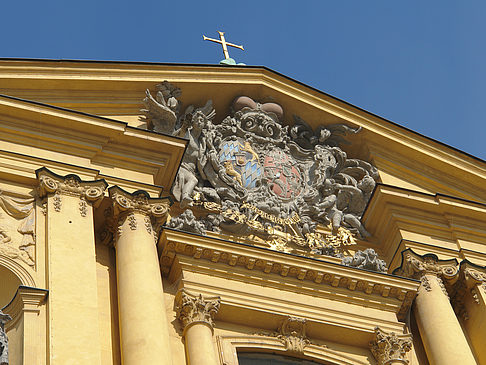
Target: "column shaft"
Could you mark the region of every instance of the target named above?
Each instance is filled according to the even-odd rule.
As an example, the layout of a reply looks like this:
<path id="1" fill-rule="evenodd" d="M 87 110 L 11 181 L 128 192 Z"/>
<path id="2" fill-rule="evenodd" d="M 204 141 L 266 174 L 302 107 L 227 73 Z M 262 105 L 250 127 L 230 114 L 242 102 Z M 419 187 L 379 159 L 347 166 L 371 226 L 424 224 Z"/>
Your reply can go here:
<path id="1" fill-rule="evenodd" d="M 213 334 L 210 325 L 203 322 L 197 322 L 199 323 L 194 323 L 186 328 L 185 335 L 186 353 L 189 365 L 219 365 L 219 362 L 216 356 L 216 352 L 214 347 Z"/>
<path id="2" fill-rule="evenodd" d="M 116 256 L 121 345 L 122 361 L 123 365 L 131 365 L 172 364 L 169 341 L 168 326 L 166 315 L 162 282 L 154 237 L 145 227 L 146 215 L 135 212 L 124 216 L 121 226 L 121 232 L 116 244 Z"/>
<path id="3" fill-rule="evenodd" d="M 196 295 L 190 293 L 181 288 L 176 297 L 177 316 L 181 322 L 183 329 L 183 335 L 185 339 L 187 361 L 189 365 L 219 365 L 219 361 L 216 354 L 213 338 L 213 318 L 219 310 L 221 299 L 218 297 L 204 297 L 200 294 Z"/>
<path id="4" fill-rule="evenodd" d="M 460 325 L 453 310 L 448 297 L 443 291 L 439 280 L 441 279 L 432 274 L 424 274 L 420 288 L 414 306 L 414 311 L 419 329 L 429 361 L 433 365 L 458 365 L 456 364 L 472 365 L 477 364 Z"/>

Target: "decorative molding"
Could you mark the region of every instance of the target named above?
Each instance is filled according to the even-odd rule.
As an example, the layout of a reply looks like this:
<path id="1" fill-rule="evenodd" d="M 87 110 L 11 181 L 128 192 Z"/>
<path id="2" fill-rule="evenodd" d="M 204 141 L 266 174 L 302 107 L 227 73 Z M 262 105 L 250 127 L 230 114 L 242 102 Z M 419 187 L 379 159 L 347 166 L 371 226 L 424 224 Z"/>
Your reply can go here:
<path id="1" fill-rule="evenodd" d="M 87 209 L 88 205 L 84 196 L 81 196 L 80 199 L 79 204 L 79 208 L 81 216 L 84 217 L 87 215 Z"/>
<path id="2" fill-rule="evenodd" d="M 4 312 L 9 314 L 12 318 L 12 320 L 7 327 L 14 326 L 17 321 L 21 318 L 23 312 L 27 311 L 39 313 L 39 308 L 45 301 L 48 295 L 48 291 L 45 289 L 36 288 L 21 285 L 18 289 L 14 297 L 8 305 L 4 307 Z"/>
<path id="3" fill-rule="evenodd" d="M 220 304 L 221 302 L 220 297 L 204 297 L 200 294 L 196 295 L 189 293 L 185 289 L 181 289 L 176 296 L 176 307 L 177 317 L 180 321 L 182 325 L 184 333 L 190 325 L 197 323 L 203 323 L 209 326 L 213 330 L 214 323 L 213 321 L 214 317 L 219 310 Z"/>
<path id="4" fill-rule="evenodd" d="M 150 219 L 150 217 L 146 216 L 144 219 L 144 221 L 145 227 L 148 233 L 151 234 L 152 234 L 152 223 Z"/>
<path id="5" fill-rule="evenodd" d="M 421 282 L 421 286 L 428 292 L 429 292 L 433 289 L 432 288 L 430 284 L 429 280 L 426 275 L 422 276 L 420 280 Z"/>
<path id="6" fill-rule="evenodd" d="M 277 332 L 265 333 L 260 333 L 260 335 L 275 337 L 279 339 L 285 347 L 285 351 L 291 354 L 295 354 L 302 355 L 306 346 L 312 343 L 306 336 L 306 319 L 292 316 L 287 316 L 283 321 L 279 327 Z"/>
<path id="7" fill-rule="evenodd" d="M 227 265 L 229 271 L 242 268 L 260 272 L 264 275 L 279 275 L 287 281 L 297 280 L 312 285 L 323 286 L 324 291 L 329 290 L 329 287 L 350 291 L 346 298 L 352 297 L 358 303 L 373 303 L 374 301 L 364 297 L 375 296 L 388 298 L 390 306 L 396 306 L 396 312 L 401 321 L 405 318 L 417 292 L 418 283 L 378 273 L 364 271 L 318 260 L 308 260 L 302 257 L 296 257 L 262 248 L 211 238 L 198 236 L 190 233 L 175 231 L 165 228 L 159 242 L 162 247 L 160 262 L 163 275 L 168 275 L 177 256 L 181 260 L 185 257 L 221 265 Z"/>
<path id="8" fill-rule="evenodd" d="M 412 349 L 412 336 L 409 334 L 398 335 L 393 332 L 388 333 L 382 330 L 378 327 L 375 327 L 375 339 L 370 344 L 370 350 L 377 361 L 379 365 L 395 364 L 398 362 L 405 364 L 409 364 L 409 362 L 406 358 L 406 353 Z"/>
<path id="9" fill-rule="evenodd" d="M 285 346 L 277 337 L 261 334 L 259 335 L 220 336 L 216 336 L 216 341 L 220 358 L 221 364 L 226 365 L 238 365 L 238 360 L 237 356 L 238 350 L 243 350 L 255 352 L 266 352 L 279 353 L 283 355 L 287 354 Z M 330 363 L 338 365 L 369 365 L 369 360 L 360 358 L 352 355 L 344 351 L 340 348 L 332 348 L 332 345 L 318 344 L 310 343 L 304 349 L 304 353 L 299 356 L 312 361 L 320 361 L 326 363 Z"/>
<path id="10" fill-rule="evenodd" d="M 79 209 L 81 217 L 86 217 L 88 203 L 95 204 L 100 202 L 104 195 L 104 192 L 108 185 L 105 180 L 83 181 L 78 175 L 70 174 L 64 176 L 58 175 L 44 167 L 35 171 L 36 173 L 39 185 L 38 190 L 39 197 L 43 198 L 53 194 L 53 207 L 56 212 L 60 212 L 62 207 L 62 195 L 79 197 Z"/>
<path id="11" fill-rule="evenodd" d="M 129 223 L 129 226 L 131 230 L 136 230 L 137 228 L 137 220 L 134 214 L 132 213 L 130 213 L 127 218 Z"/>

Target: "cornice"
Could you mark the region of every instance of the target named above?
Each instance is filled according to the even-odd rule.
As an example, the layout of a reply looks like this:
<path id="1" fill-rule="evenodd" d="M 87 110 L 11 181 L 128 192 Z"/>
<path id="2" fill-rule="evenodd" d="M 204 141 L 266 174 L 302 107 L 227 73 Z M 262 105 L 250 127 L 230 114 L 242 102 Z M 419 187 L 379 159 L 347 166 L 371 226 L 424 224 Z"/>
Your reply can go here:
<path id="1" fill-rule="evenodd" d="M 19 286 L 15 295 L 11 302 L 4 307 L 3 311 L 8 314 L 12 317 L 12 321 L 8 323 L 7 327 L 12 327 L 20 318 L 22 313 L 26 311 L 33 312 L 39 312 L 39 306 L 43 304 L 46 299 L 48 295 L 48 290 L 44 289 L 37 288 L 24 286 Z"/>
<path id="2" fill-rule="evenodd" d="M 420 237 L 424 237 L 423 244 L 429 244 L 431 253 L 441 254 L 444 249 L 453 249 L 459 258 L 459 251 L 464 249 L 470 250 L 486 243 L 486 204 L 465 199 L 441 194 L 430 194 L 388 185 L 378 184 L 369 202 L 362 219 L 367 228 L 380 243 L 385 260 L 392 266 L 395 260 L 396 250 L 401 242 L 414 241 L 420 241 Z M 435 251 L 433 245 L 438 246 Z"/>
<path id="3" fill-rule="evenodd" d="M 170 64 L 134 62 L 106 62 L 98 61 L 1 59 L 0 64 L 0 76 L 4 92 L 11 91 L 22 92 L 22 84 L 26 90 L 25 83 L 29 83 L 31 88 L 42 87 L 53 89 L 48 83 L 55 80 L 58 89 L 62 89 L 66 83 L 73 82 L 82 83 L 92 90 L 116 90 L 122 83 L 125 89 L 134 89 L 139 84 L 141 91 L 150 84 L 166 79 L 176 83 L 196 85 L 207 84 L 265 86 L 265 94 L 280 95 L 280 99 L 293 99 L 300 103 L 294 107 L 302 110 L 301 116 L 307 121 L 306 114 L 315 114 L 316 110 L 341 118 L 360 126 L 369 131 L 370 142 L 376 141 L 376 145 L 385 145 L 397 151 L 404 148 L 421 151 L 439 164 L 448 161 L 449 170 L 454 169 L 453 175 L 466 170 L 475 181 L 475 185 L 480 186 L 480 179 L 486 178 L 486 165 L 482 160 L 422 135 L 323 92 L 264 67 L 258 66 L 232 67 L 216 65 Z M 295 114 L 296 110 L 288 110 L 289 115 Z M 309 122 L 316 127 L 317 121 Z M 448 174 L 452 171 L 443 170 Z M 390 143 L 384 143 L 384 138 Z"/>
<path id="4" fill-rule="evenodd" d="M 187 144 L 186 140 L 129 126 L 124 122 L 26 100 L 4 96 L 0 96 L 0 114 L 2 114 L 2 122 L 0 126 L 0 133 L 6 144 L 4 149 L 12 153 L 23 153 L 28 147 L 31 155 L 44 156 L 46 151 L 54 151 L 58 160 L 78 164 L 79 168 L 98 169 L 101 174 L 113 175 L 113 167 L 134 172 L 139 175 L 137 179 L 145 183 L 163 186 L 171 186 Z M 128 176 L 122 172 L 119 177 Z"/>
<path id="5" fill-rule="evenodd" d="M 246 270 L 253 271 L 252 276 L 264 276 L 278 275 L 286 278 L 290 281 L 307 282 L 318 287 L 333 288 L 347 292 L 353 297 L 367 298 L 366 301 L 377 300 L 393 301 L 397 304 L 391 306 L 401 318 L 405 316 L 415 296 L 419 285 L 418 281 L 399 278 L 391 275 L 372 272 L 348 267 L 334 263 L 275 251 L 245 244 L 204 237 L 193 234 L 176 231 L 165 228 L 159 241 L 159 248 L 161 252 L 160 262 L 163 274 L 168 276 L 177 258 L 181 261 L 183 256 L 195 261 L 190 265 L 196 265 L 199 259 L 202 266 L 213 265 L 224 268 L 231 277 L 231 271 Z M 345 300 L 337 295 L 335 300 Z M 283 284 L 281 290 L 289 290 Z"/>

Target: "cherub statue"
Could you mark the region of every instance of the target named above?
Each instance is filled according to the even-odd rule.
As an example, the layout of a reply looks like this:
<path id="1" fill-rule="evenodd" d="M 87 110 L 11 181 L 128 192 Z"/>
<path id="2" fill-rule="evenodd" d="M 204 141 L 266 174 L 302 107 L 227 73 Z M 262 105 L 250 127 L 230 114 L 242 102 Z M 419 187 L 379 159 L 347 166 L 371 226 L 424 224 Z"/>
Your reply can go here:
<path id="1" fill-rule="evenodd" d="M 179 216 L 173 218 L 169 221 L 167 225 L 172 228 L 179 230 L 201 234 L 205 234 L 205 228 L 203 223 L 197 220 L 193 213 L 190 209 L 186 209 L 186 210 L 182 212 Z"/>
<path id="2" fill-rule="evenodd" d="M 198 170 L 200 171 L 205 167 L 201 165 L 201 156 L 204 155 L 204 148 L 206 145 L 202 130 L 212 128 L 212 124 L 211 120 L 215 115 L 211 100 L 204 107 L 196 110 L 191 119 L 191 124 L 187 129 L 186 137 L 190 140 L 172 190 L 173 195 L 180 203 L 181 208 L 186 208 L 192 204 L 192 194 L 198 182 Z"/>
<path id="3" fill-rule="evenodd" d="M 370 175 L 366 175 L 358 182 L 357 186 L 337 184 L 335 186 L 338 191 L 336 205 L 332 208 L 331 215 L 331 219 L 334 233 L 340 227 L 343 221 L 350 225 L 351 227 L 356 228 L 362 237 L 369 237 L 370 235 L 364 227 L 359 218 L 363 212 L 374 188 L 376 184 L 374 179 Z"/>
<path id="4" fill-rule="evenodd" d="M 342 264 L 347 266 L 369 270 L 379 272 L 387 272 L 386 261 L 379 259 L 377 254 L 372 248 L 368 248 L 363 251 L 360 250 L 355 253 L 353 257 L 342 257 Z"/>

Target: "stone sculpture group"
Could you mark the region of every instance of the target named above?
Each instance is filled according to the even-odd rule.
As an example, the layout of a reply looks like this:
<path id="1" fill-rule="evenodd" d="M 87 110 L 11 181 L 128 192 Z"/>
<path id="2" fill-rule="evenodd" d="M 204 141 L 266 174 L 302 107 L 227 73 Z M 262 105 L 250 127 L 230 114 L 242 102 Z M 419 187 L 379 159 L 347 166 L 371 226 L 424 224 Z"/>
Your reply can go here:
<path id="1" fill-rule="evenodd" d="M 180 100 L 181 90 L 165 81 L 157 85 L 155 97 L 147 90 L 142 111 L 149 128 L 155 131 L 185 138 L 190 141 L 171 192 L 184 211 L 177 217 L 173 217 L 169 223 L 171 227 L 203 234 L 207 231 L 224 232 L 240 235 L 252 235 L 267 240 L 276 233 L 287 234 L 287 240 L 299 246 L 309 246 L 309 236 L 315 234 L 317 224 L 331 227 L 334 235 L 342 226 L 363 238 L 370 236 L 360 219 L 376 183 L 378 176 L 377 169 L 364 160 L 349 158 L 340 147 L 348 133 L 357 133 L 360 129 L 341 124 L 322 126 L 314 130 L 302 119 L 294 115 L 294 125 L 284 125 L 282 107 L 275 103 L 259 103 L 246 96 L 237 97 L 231 105 L 231 114 L 217 124 L 214 120 L 216 114 L 210 99 L 203 107 L 188 106 L 183 112 Z M 214 211 L 198 217 L 188 208 L 205 202 L 205 207 L 214 207 Z"/>

